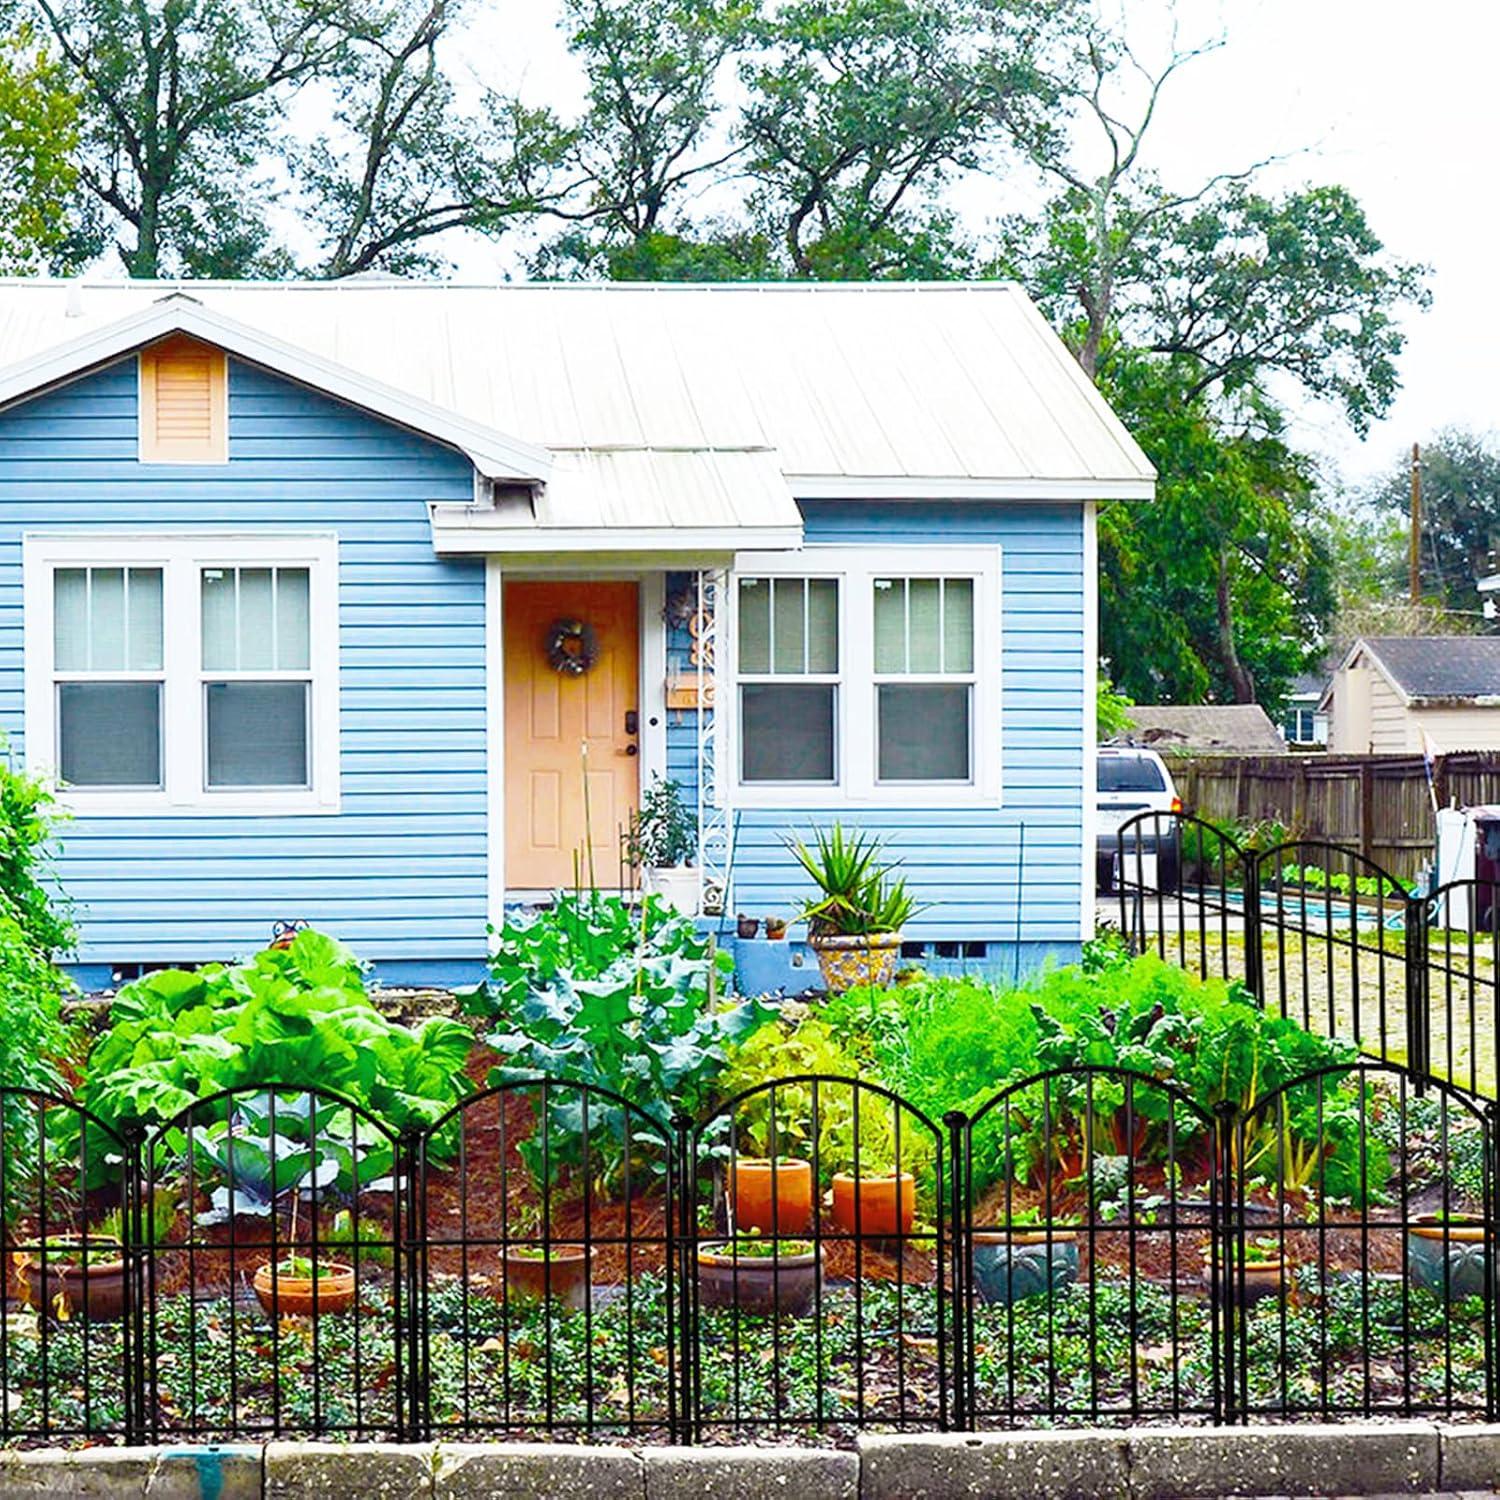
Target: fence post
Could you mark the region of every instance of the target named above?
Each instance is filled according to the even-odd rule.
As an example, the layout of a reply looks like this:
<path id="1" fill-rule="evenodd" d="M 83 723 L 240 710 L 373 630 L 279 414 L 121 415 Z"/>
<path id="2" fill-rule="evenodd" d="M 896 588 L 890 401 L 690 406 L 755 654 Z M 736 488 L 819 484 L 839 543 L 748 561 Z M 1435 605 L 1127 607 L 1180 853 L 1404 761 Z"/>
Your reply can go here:
<path id="1" fill-rule="evenodd" d="M 392 1289 L 401 1297 L 399 1281 L 404 1278 L 405 1314 L 398 1304 L 396 1337 L 398 1365 L 404 1363 L 404 1380 L 398 1380 L 397 1432 L 407 1440 L 430 1439 L 429 1378 L 430 1345 L 426 1300 L 426 1269 L 425 1152 L 422 1131 L 410 1125 L 397 1138 L 397 1183 L 406 1178 L 405 1207 L 399 1190 L 395 1198 L 396 1210 L 392 1228 L 396 1247 L 393 1261 L 398 1285 Z"/>
<path id="2" fill-rule="evenodd" d="M 1425 1083 L 1431 1072 L 1431 1024 L 1428 964 L 1429 931 L 1427 901 L 1421 896 L 1407 895 L 1404 916 L 1404 983 L 1407 1071 L 1418 1087 Z M 1386 1038 L 1381 1037 L 1381 1057 L 1386 1057 Z M 1447 1020 L 1451 1033 L 1452 1016 Z"/>
<path id="3" fill-rule="evenodd" d="M 1242 1419 L 1238 1398 L 1241 1362 L 1237 1341 L 1243 1329 L 1244 1318 L 1237 1316 L 1243 1304 L 1243 1220 L 1236 1177 L 1236 1137 L 1240 1127 L 1239 1110 L 1234 1100 L 1225 1100 L 1215 1106 L 1218 1194 L 1210 1196 L 1214 1208 L 1210 1236 L 1210 1285 L 1211 1319 L 1216 1335 L 1212 1340 L 1217 1352 L 1213 1399 L 1214 1421 L 1232 1425 Z"/>
<path id="4" fill-rule="evenodd" d="M 1245 972 L 1245 985 L 1260 1006 L 1265 1006 L 1262 936 L 1263 915 L 1261 905 L 1260 860 L 1255 850 L 1247 849 L 1242 856 L 1243 865 Z"/>
<path id="5" fill-rule="evenodd" d="M 677 1348 L 675 1378 L 669 1385 L 669 1430 L 674 1443 L 689 1444 L 699 1439 L 699 1414 L 697 1373 L 696 1236 L 695 1209 L 696 1189 L 692 1140 L 693 1119 L 681 1111 L 673 1117 L 676 1190 L 676 1224 L 672 1222 L 669 1188 L 668 1239 L 668 1263 L 676 1267 Z"/>
<path id="6" fill-rule="evenodd" d="M 155 1220 L 143 1218 L 144 1146 L 146 1131 L 142 1123 L 134 1121 L 123 1125 L 121 1131 L 125 1152 L 121 1210 L 124 1263 L 122 1325 L 124 1344 L 124 1401 L 127 1444 L 146 1446 L 148 1418 L 153 1405 L 148 1398 L 149 1371 L 154 1367 L 147 1357 L 145 1345 L 146 1311 L 146 1258 L 156 1252 L 144 1231 L 144 1224 Z"/>
<path id="7" fill-rule="evenodd" d="M 1487 1421 L 1494 1422 L 1500 1418 L 1500 1344 L 1500 1255 L 1494 1247 L 1500 1236 L 1500 1105 L 1492 1101 L 1486 1107 L 1483 1126 L 1488 1138 L 1490 1168 L 1488 1189 L 1483 1207 L 1486 1224 L 1488 1301 L 1488 1326 L 1485 1332 L 1485 1404 Z"/>
<path id="8" fill-rule="evenodd" d="M 949 1370 L 942 1369 L 943 1344 L 939 1340 L 939 1379 L 941 1391 L 952 1390 L 952 1409 L 941 1413 L 943 1430 L 971 1430 L 974 1421 L 972 1379 L 969 1278 L 972 1249 L 972 1220 L 967 1178 L 969 1117 L 961 1110 L 953 1110 L 942 1116 L 948 1132 L 949 1169 L 950 1273 L 952 1292 L 952 1332 L 947 1344 Z M 942 1317 L 940 1296 L 938 1316 Z"/>

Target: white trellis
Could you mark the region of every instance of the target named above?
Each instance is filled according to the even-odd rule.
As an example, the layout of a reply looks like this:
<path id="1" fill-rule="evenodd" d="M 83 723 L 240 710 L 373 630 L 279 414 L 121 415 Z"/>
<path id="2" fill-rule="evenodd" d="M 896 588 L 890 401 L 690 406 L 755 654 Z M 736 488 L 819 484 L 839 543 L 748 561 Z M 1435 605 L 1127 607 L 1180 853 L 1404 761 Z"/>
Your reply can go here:
<path id="1" fill-rule="evenodd" d="M 727 886 L 730 863 L 730 824 L 719 792 L 720 718 L 716 710 L 717 650 L 721 637 L 721 614 L 727 600 L 727 571 L 721 569 L 699 571 L 696 575 L 697 600 L 694 663 L 697 673 L 697 818 L 699 834 L 700 910 L 721 912 L 730 908 L 730 895 Z"/>

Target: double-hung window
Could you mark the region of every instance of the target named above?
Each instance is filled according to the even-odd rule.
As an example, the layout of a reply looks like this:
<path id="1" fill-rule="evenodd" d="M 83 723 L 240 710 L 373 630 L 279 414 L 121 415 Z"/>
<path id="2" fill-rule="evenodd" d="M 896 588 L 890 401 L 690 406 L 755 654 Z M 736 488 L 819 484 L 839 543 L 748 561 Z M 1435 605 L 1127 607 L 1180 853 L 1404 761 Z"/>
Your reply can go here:
<path id="1" fill-rule="evenodd" d="M 842 548 L 813 546 L 800 554 L 740 557 L 734 581 L 732 739 L 739 767 L 735 796 L 743 805 L 866 803 L 940 804 L 999 800 L 999 553 L 997 548 Z"/>
<path id="2" fill-rule="evenodd" d="M 77 812 L 310 812 L 335 810 L 338 798 L 337 542 L 331 536 L 28 536 L 25 543 L 27 758 L 33 767 L 56 773 Z"/>

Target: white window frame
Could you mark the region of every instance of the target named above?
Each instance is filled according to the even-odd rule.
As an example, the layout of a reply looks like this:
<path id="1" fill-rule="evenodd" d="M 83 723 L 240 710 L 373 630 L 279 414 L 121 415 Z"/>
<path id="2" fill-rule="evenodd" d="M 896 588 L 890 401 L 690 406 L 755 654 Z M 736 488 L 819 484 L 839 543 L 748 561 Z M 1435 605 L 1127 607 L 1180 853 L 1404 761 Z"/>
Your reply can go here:
<path id="1" fill-rule="evenodd" d="M 798 552 L 738 553 L 730 578 L 728 619 L 715 700 L 720 715 L 720 763 L 732 769 L 718 779 L 730 806 L 749 808 L 999 807 L 1002 793 L 1001 657 L 1002 619 L 1002 553 L 993 545 L 932 547 L 911 545 L 853 547 L 813 544 Z M 754 674 L 742 680 L 738 668 L 740 576 L 837 578 L 839 586 L 840 669 L 835 704 L 835 783 L 744 782 L 740 752 L 739 691 L 741 682 L 764 680 Z M 877 677 L 874 670 L 874 579 L 879 578 L 971 578 L 974 583 L 974 676 L 955 675 L 953 681 L 973 683 L 971 727 L 973 778 L 967 783 L 907 781 L 883 783 L 877 780 Z M 775 680 L 789 684 L 811 679 L 788 675 Z"/>
<path id="2" fill-rule="evenodd" d="M 32 771 L 51 778 L 57 775 L 57 697 L 54 680 L 54 574 L 60 569 L 83 567 L 161 568 L 163 575 L 162 788 L 152 789 L 63 787 L 58 797 L 77 816 L 214 816 L 250 813 L 271 816 L 337 813 L 340 799 L 339 706 L 338 538 L 330 533 L 201 532 L 139 534 L 29 534 L 23 537 L 23 581 L 26 762 Z M 201 572 L 211 568 L 306 567 L 309 574 L 310 674 L 274 672 L 204 673 L 201 664 Z M 309 675 L 308 742 L 310 786 L 208 789 L 205 681 L 278 680 Z"/>

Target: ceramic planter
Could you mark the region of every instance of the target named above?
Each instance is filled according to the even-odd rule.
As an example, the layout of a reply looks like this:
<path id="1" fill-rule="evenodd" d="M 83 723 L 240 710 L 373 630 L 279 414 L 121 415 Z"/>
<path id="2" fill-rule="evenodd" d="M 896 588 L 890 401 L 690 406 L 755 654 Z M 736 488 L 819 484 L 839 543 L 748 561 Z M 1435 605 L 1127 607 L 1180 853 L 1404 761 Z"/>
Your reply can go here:
<path id="1" fill-rule="evenodd" d="M 740 1233 L 756 1232 L 768 1236 L 796 1235 L 806 1232 L 811 1215 L 813 1187 L 810 1162 L 794 1159 L 735 1158 L 729 1166 L 729 1189 L 736 1231 Z"/>
<path id="2" fill-rule="evenodd" d="M 757 918 L 742 915 L 737 918 L 736 931 L 739 938 L 745 940 L 753 940 L 757 935 L 760 924 Z"/>
<path id="3" fill-rule="evenodd" d="M 308 1275 L 298 1275 L 265 1263 L 255 1273 L 253 1285 L 262 1306 L 269 1315 L 281 1317 L 343 1313 L 353 1306 L 356 1294 L 356 1281 L 353 1267 L 341 1262 L 327 1261 L 319 1264 L 322 1274 L 316 1277 L 316 1305 L 314 1295 L 315 1277 Z"/>
<path id="4" fill-rule="evenodd" d="M 587 1304 L 593 1264 L 598 1248 L 573 1244 L 560 1243 L 545 1247 L 510 1247 L 503 1254 L 505 1294 L 528 1302 L 552 1298 L 573 1309 L 581 1309 Z"/>
<path id="5" fill-rule="evenodd" d="M 814 935 L 809 937 L 809 944 L 817 956 L 825 987 L 829 993 L 840 994 L 850 989 L 863 986 L 888 987 L 894 980 L 902 939 L 900 932 L 850 936 L 832 935 Z"/>
<path id="6" fill-rule="evenodd" d="M 40 1257 L 25 1256 L 18 1265 L 22 1301 L 40 1313 L 54 1315 L 63 1310 L 70 1319 L 86 1319 L 92 1322 L 115 1321 L 122 1316 L 125 1292 L 125 1267 L 123 1258 L 84 1264 L 68 1260 L 69 1251 L 63 1247 L 47 1251 L 45 1271 L 40 1263 Z"/>
<path id="7" fill-rule="evenodd" d="M 1220 1266 L 1220 1294 L 1225 1302 L 1239 1304 L 1248 1307 L 1265 1298 L 1282 1296 L 1289 1263 L 1285 1258 L 1279 1257 L 1267 1260 L 1250 1260 L 1243 1266 L 1243 1278 L 1237 1262 L 1232 1263 L 1227 1271 Z"/>
<path id="8" fill-rule="evenodd" d="M 766 938 L 770 941 L 782 941 L 786 938 L 787 925 L 784 919 L 767 917 L 764 924 Z"/>
<path id="9" fill-rule="evenodd" d="M 857 1176 L 840 1173 L 833 1176 L 831 1211 L 836 1228 L 845 1233 L 884 1238 L 902 1237 L 911 1231 L 915 1213 L 915 1180 L 911 1173 L 896 1174 L 884 1173 Z"/>
<path id="10" fill-rule="evenodd" d="M 1079 1255 L 1075 1231 L 1054 1229 L 1049 1234 L 1046 1230 L 980 1231 L 973 1235 L 971 1274 L 981 1300 L 1003 1306 L 1045 1293 L 1059 1291 L 1078 1280 Z"/>
<path id="11" fill-rule="evenodd" d="M 641 874 L 642 892 L 657 895 L 667 904 L 683 915 L 697 915 L 700 901 L 700 872 L 697 866 L 675 866 L 671 867 L 645 867 Z"/>
<path id="12" fill-rule="evenodd" d="M 1409 1275 L 1413 1284 L 1451 1302 L 1471 1296 L 1483 1296 L 1486 1271 L 1486 1233 L 1482 1223 L 1440 1219 L 1435 1215 L 1422 1215 L 1407 1229 L 1406 1244 Z"/>
<path id="13" fill-rule="evenodd" d="M 807 1253 L 767 1255 L 735 1255 L 729 1241 L 703 1244 L 698 1251 L 698 1277 L 700 1298 L 704 1306 L 734 1308 L 744 1313 L 762 1316 L 803 1316 L 811 1309 L 821 1278 L 821 1253 L 815 1249 Z"/>

